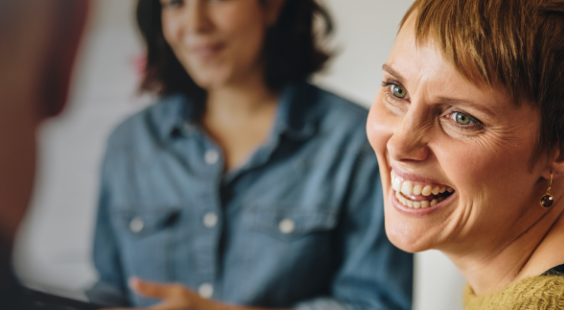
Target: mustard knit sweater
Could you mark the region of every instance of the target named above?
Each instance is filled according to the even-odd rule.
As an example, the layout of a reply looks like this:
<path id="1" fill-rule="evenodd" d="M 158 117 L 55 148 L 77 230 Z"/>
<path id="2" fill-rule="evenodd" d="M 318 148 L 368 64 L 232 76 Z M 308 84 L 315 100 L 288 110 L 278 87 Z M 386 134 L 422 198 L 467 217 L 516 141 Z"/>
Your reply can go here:
<path id="1" fill-rule="evenodd" d="M 550 275 L 552 276 L 542 276 L 532 277 L 510 286 L 494 294 L 480 296 L 476 296 L 469 285 L 466 286 L 463 299 L 465 310 L 546 310 L 564 310 L 564 276 Z"/>

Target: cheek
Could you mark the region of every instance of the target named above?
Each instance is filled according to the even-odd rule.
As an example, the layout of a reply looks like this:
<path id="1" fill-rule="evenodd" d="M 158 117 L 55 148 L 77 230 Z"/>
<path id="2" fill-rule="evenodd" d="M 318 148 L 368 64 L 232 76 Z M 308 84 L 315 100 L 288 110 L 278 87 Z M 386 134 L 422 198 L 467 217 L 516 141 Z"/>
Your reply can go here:
<path id="1" fill-rule="evenodd" d="M 261 53 L 266 30 L 266 26 L 262 20 L 262 15 L 261 17 L 258 11 L 253 13 L 236 11 L 225 15 L 222 18 L 217 20 L 217 24 L 224 38 L 226 38 L 229 42 L 231 52 L 235 55 L 235 57 L 250 61 L 257 59 L 259 54 Z"/>
<path id="2" fill-rule="evenodd" d="M 531 199 L 536 178 L 534 174 L 529 168 L 533 147 L 528 138 L 519 138 L 510 142 L 491 135 L 472 143 L 466 143 L 446 138 L 440 140 L 440 144 L 430 146 L 434 151 L 444 173 L 448 177 L 459 194 L 459 203 L 457 216 L 465 222 L 473 224 L 464 226 L 465 230 L 477 232 L 509 228 L 529 206 L 527 202 Z"/>
<path id="3" fill-rule="evenodd" d="M 370 143 L 375 152 L 378 157 L 380 166 L 386 166 L 388 163 L 382 162 L 385 158 L 386 154 L 387 143 L 391 137 L 393 135 L 397 116 L 389 112 L 389 110 L 385 108 L 383 101 L 383 94 L 381 90 L 377 95 L 370 110 L 367 122 L 367 135 Z"/>
<path id="4" fill-rule="evenodd" d="M 163 13 L 161 16 L 162 20 L 162 29 L 165 40 L 171 47 L 178 45 L 182 35 L 181 30 L 181 24 L 179 18 L 175 18 L 172 14 Z"/>

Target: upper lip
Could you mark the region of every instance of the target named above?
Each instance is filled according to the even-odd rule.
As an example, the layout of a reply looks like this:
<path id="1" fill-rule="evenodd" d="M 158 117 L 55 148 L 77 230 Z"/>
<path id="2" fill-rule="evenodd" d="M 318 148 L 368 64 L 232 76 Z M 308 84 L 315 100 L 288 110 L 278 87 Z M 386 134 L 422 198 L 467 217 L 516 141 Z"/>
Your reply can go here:
<path id="1" fill-rule="evenodd" d="M 408 173 L 403 171 L 392 165 L 391 167 L 393 172 L 398 176 L 406 181 L 411 181 L 429 184 L 438 185 L 445 187 L 449 187 L 449 185 L 446 185 L 438 181 L 431 178 L 425 177 L 415 174 Z"/>
<path id="2" fill-rule="evenodd" d="M 190 46 L 189 45 L 189 50 L 193 51 L 194 52 L 203 51 L 213 49 L 211 50 L 220 48 L 224 45 L 221 43 L 204 43 L 202 44 L 194 44 Z"/>

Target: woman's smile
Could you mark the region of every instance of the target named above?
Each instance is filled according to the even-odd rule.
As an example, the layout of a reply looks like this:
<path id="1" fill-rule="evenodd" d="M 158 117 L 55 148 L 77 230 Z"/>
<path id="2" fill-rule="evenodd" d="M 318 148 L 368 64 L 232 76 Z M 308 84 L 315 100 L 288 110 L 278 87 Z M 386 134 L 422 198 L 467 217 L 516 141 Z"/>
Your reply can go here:
<path id="1" fill-rule="evenodd" d="M 203 44 L 199 44 L 193 45 L 188 48 L 190 54 L 196 57 L 195 61 L 207 62 L 218 58 L 221 54 L 226 48 L 226 44 L 222 43 L 205 43 Z"/>
<path id="2" fill-rule="evenodd" d="M 414 22 L 409 20 L 400 32 L 389 58 L 383 68 L 383 83 L 371 109 L 367 126 L 368 137 L 380 164 L 382 182 L 386 197 L 385 202 L 386 228 L 389 239 L 398 247 L 409 252 L 431 249 L 460 248 L 471 246 L 477 239 L 486 240 L 495 229 L 510 231 L 517 228 L 512 224 L 523 218 L 528 220 L 535 217 L 533 206 L 538 205 L 536 195 L 542 195 L 542 188 L 531 190 L 531 184 L 538 184 L 540 165 L 530 166 L 536 144 L 538 125 L 538 113 L 528 104 L 516 105 L 514 101 L 502 88 L 478 85 L 468 80 L 446 61 L 432 37 L 418 45 L 415 40 Z M 500 205 L 512 205 L 511 212 L 503 214 L 499 210 Z M 489 239 L 496 243 L 493 248 L 506 241 Z"/>
<path id="3" fill-rule="evenodd" d="M 449 198 L 454 194 L 455 190 L 451 187 L 447 185 L 441 184 L 419 176 L 405 173 L 398 170 L 392 170 L 390 175 L 391 183 L 392 198 L 395 206 L 401 211 L 409 210 L 408 214 L 417 215 L 427 214 L 439 208 L 450 200 Z"/>

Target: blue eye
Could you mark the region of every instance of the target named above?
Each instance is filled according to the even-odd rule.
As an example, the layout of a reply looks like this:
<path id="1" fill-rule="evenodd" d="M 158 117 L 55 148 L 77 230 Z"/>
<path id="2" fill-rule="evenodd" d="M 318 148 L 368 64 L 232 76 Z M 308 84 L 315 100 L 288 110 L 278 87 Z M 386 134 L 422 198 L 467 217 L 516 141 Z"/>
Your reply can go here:
<path id="1" fill-rule="evenodd" d="M 460 112 L 455 112 L 453 113 L 452 114 L 452 118 L 457 124 L 465 126 L 469 125 L 474 122 L 475 122 L 471 116 L 467 114 Z"/>
<path id="2" fill-rule="evenodd" d="M 391 90 L 393 95 L 398 98 L 403 99 L 407 96 L 407 92 L 402 88 L 399 86 L 395 84 L 392 84 L 391 86 Z"/>

